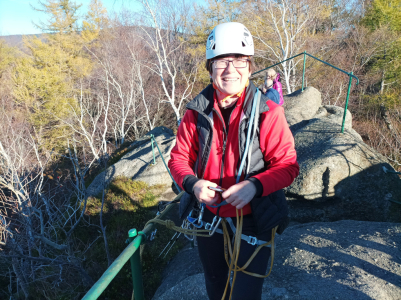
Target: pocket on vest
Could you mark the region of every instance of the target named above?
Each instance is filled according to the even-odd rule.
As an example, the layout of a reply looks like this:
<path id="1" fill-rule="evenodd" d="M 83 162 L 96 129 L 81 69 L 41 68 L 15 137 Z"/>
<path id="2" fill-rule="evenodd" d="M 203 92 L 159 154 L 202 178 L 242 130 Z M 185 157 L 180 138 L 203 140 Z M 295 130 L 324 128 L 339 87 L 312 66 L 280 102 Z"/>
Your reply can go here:
<path id="1" fill-rule="evenodd" d="M 283 190 L 279 190 L 267 196 L 253 199 L 250 203 L 251 205 L 252 213 L 257 229 L 259 235 L 263 235 L 270 232 L 270 230 L 281 223 L 284 219 L 288 217 L 288 208 Z"/>
<path id="2" fill-rule="evenodd" d="M 183 220 L 189 215 L 189 214 L 194 207 L 196 201 L 195 197 L 191 195 L 186 192 L 184 192 L 184 193 L 180 200 L 179 207 L 179 215 L 182 221 Z"/>

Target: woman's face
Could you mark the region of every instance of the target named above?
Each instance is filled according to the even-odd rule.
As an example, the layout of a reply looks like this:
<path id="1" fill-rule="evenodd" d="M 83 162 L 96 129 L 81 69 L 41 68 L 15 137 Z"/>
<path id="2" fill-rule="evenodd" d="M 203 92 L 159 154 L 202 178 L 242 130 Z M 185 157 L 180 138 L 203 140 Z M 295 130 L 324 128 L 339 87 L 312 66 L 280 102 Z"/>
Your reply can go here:
<path id="1" fill-rule="evenodd" d="M 232 62 L 230 62 L 226 68 L 222 69 L 215 69 L 216 63 L 213 63 L 213 72 L 211 75 L 214 83 L 217 88 L 217 96 L 218 100 L 222 100 L 229 95 L 233 95 L 238 93 L 244 89 L 247 82 L 251 74 L 249 70 L 249 61 L 246 67 L 242 68 L 235 68 Z M 215 60 L 215 61 L 222 60 L 231 61 L 240 59 L 245 60 L 249 58 L 245 56 L 237 58 L 234 56 L 230 56 Z"/>

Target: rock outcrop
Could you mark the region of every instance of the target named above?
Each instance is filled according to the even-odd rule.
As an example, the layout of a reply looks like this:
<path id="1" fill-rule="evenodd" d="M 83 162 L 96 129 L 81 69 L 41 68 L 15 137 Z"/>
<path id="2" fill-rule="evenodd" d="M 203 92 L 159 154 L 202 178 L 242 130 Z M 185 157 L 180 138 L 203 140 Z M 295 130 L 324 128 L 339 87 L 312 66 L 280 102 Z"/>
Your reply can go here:
<path id="1" fill-rule="evenodd" d="M 307 101 L 310 96 L 305 89 L 304 93 L 296 92 L 297 97 L 285 96 L 285 104 L 293 109 L 285 112 L 290 125 L 293 119 L 299 121 L 290 127 L 293 133 L 300 167 L 300 174 L 286 191 L 291 204 L 291 218 L 297 222 L 326 221 L 345 219 L 380 221 L 401 221 L 401 216 L 394 214 L 396 204 L 387 200 L 401 199 L 401 181 L 397 175 L 383 173 L 383 167 L 393 170 L 385 158 L 373 149 L 364 143 L 360 136 L 352 127 L 352 114 L 347 110 L 344 133 L 340 133 L 344 109 L 336 106 L 327 106 L 317 107 L 318 101 Z M 307 110 L 318 112 L 312 118 L 301 120 L 299 102 L 308 104 Z"/>
<path id="2" fill-rule="evenodd" d="M 321 97 L 321 93 L 316 89 L 312 87 L 306 87 L 302 93 L 300 89 L 289 95 L 284 96 L 284 105 L 283 105 L 288 124 L 291 126 L 298 123 L 302 122 L 304 120 L 308 120 L 315 116 L 319 109 L 322 103 Z"/>
<path id="3" fill-rule="evenodd" d="M 151 138 L 151 134 L 153 134 L 166 163 L 168 163 L 170 157 L 170 153 L 175 144 L 175 136 L 172 130 L 162 126 L 154 129 L 141 138 L 135 141 L 130 147 L 132 150 L 121 158 L 118 162 L 108 168 L 97 176 L 88 188 L 88 194 L 94 196 L 102 191 L 104 179 L 105 177 L 105 187 L 110 183 L 112 179 L 118 176 L 123 176 L 137 180 L 144 181 L 150 185 L 159 184 L 163 184 L 169 186 L 173 183 L 166 168 L 163 163 L 159 152 L 155 144 L 154 147 L 156 162 L 155 166 L 153 163 L 153 158 Z"/>
<path id="4" fill-rule="evenodd" d="M 344 221 L 302 224 L 289 227 L 282 236 L 276 236 L 276 251 L 272 274 L 264 281 L 262 299 L 284 299 L 313 300 L 327 299 L 362 300 L 366 299 L 387 300 L 396 300 L 401 299 L 401 254 L 399 246 L 401 242 L 401 228 L 400 224 L 344 220 Z M 165 271 L 163 283 L 156 292 L 153 300 L 174 300 L 178 299 L 187 300 L 207 300 L 204 279 L 196 249 L 187 248 L 178 254 Z"/>

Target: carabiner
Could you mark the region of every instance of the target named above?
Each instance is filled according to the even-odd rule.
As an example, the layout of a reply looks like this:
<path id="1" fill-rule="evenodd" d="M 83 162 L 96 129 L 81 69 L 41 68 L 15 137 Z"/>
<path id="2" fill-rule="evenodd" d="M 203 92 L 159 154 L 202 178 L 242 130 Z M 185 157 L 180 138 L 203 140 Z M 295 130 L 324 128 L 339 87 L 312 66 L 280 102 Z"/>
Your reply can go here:
<path id="1" fill-rule="evenodd" d="M 184 229 L 189 229 L 190 231 L 191 227 L 190 229 L 191 224 L 188 220 L 184 220 L 181 227 Z M 194 240 L 194 236 L 192 234 L 192 237 L 191 237 L 184 233 L 184 237 L 190 241 L 193 241 Z"/>
<path id="2" fill-rule="evenodd" d="M 219 217 L 219 218 L 216 224 L 209 234 L 211 236 L 215 233 L 217 229 L 221 222 L 222 218 L 223 217 Z"/>
<path id="3" fill-rule="evenodd" d="M 187 219 L 194 227 L 199 228 L 201 228 L 203 225 L 203 220 L 202 222 L 199 218 L 201 217 L 196 218 L 192 217 L 193 209 L 187 217 Z M 198 221 L 198 224 L 195 224 L 196 221 Z"/>
<path id="4" fill-rule="evenodd" d="M 201 205 L 201 209 L 198 220 L 198 224 L 202 226 L 203 226 L 203 224 L 202 220 L 204 213 L 205 205 L 203 202 Z"/>
<path id="5" fill-rule="evenodd" d="M 205 228 L 206 230 L 210 230 L 212 232 L 208 234 L 210 235 L 213 235 L 217 228 L 221 222 L 221 220 L 222 218 L 218 216 L 215 216 L 213 219 L 212 223 L 206 223 Z"/>

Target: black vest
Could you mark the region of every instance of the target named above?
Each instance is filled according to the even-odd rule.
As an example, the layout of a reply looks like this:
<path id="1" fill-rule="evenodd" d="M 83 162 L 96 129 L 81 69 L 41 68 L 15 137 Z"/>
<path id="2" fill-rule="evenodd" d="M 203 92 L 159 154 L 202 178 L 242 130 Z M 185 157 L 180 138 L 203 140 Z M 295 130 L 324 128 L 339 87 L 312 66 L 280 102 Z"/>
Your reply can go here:
<path id="1" fill-rule="evenodd" d="M 198 158 L 195 167 L 195 172 L 199 178 L 203 178 L 206 165 L 209 159 L 213 136 L 213 118 L 214 88 L 210 84 L 197 96 L 193 100 L 186 105 L 187 109 L 191 109 L 198 112 L 197 129 L 199 144 Z M 270 239 L 269 235 L 272 228 L 288 220 L 288 208 L 283 190 L 279 190 L 267 196 L 259 198 L 255 198 L 250 202 L 254 219 L 258 232 L 258 238 L 265 237 L 265 239 Z M 243 106 L 245 117 L 241 122 L 239 126 L 239 145 L 240 161 L 244 155 L 249 119 L 251 112 L 253 99 L 257 89 L 251 81 L 249 85 L 246 89 L 246 93 Z M 257 129 L 257 137 L 253 141 L 252 148 L 252 153 L 249 170 L 249 177 L 264 171 L 268 166 L 263 158 L 263 154 L 260 149 L 259 138 L 259 126 Z M 265 103 L 268 99 L 262 94 L 260 101 L 259 114 L 269 111 L 269 106 Z M 248 162 L 246 160 L 244 168 L 246 171 Z M 237 163 L 236 175 L 237 174 L 240 162 Z"/>

